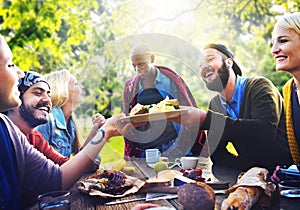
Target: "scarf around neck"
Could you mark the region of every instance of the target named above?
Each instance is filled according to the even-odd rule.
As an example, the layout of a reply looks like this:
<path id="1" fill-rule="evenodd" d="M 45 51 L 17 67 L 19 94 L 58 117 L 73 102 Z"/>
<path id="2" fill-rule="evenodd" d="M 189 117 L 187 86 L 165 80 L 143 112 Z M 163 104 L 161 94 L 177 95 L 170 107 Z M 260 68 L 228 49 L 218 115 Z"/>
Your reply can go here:
<path id="1" fill-rule="evenodd" d="M 294 79 L 292 78 L 284 85 L 283 90 L 284 103 L 286 118 L 286 128 L 288 140 L 289 145 L 291 154 L 293 159 L 293 162 L 296 164 L 300 164 L 300 155 L 299 146 L 297 143 L 296 137 L 295 137 L 293 121 L 292 114 L 292 93 L 293 89 Z"/>

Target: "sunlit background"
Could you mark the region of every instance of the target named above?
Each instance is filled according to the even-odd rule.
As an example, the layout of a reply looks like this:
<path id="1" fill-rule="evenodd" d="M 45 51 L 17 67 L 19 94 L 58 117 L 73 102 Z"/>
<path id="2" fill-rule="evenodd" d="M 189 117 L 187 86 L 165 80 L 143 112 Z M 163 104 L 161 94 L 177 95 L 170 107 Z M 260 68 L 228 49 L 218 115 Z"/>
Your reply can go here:
<path id="1" fill-rule="evenodd" d="M 266 0 L 247 1 L 241 0 L 115 0 L 76 0 L 72 1 L 56 0 L 15 0 L 11 1 L 4 0 L 0 2 L 0 32 L 7 40 L 14 54 L 14 62 L 24 70 L 33 70 L 43 74 L 66 68 L 72 72 L 84 86 L 86 90 L 85 102 L 75 111 L 82 131 L 83 139 L 87 134 L 91 125 L 90 117 L 97 112 L 107 116 L 122 111 L 122 96 L 124 82 L 135 74 L 127 57 L 131 46 L 136 42 L 150 42 L 156 52 L 156 64 L 168 66 L 178 72 L 185 79 L 197 100 L 198 106 L 205 109 L 213 94 L 206 90 L 201 80 L 197 74 L 198 58 L 204 45 L 213 42 L 227 45 L 243 68 L 243 75 L 262 75 L 271 79 L 280 91 L 284 83 L 289 79 L 290 75 L 275 71 L 275 63 L 270 52 L 270 39 L 273 26 L 278 17 L 286 13 L 299 11 L 300 5 L 299 0 L 288 0 L 284 1 Z M 117 158 L 122 157 L 123 143 L 122 139 L 113 140 L 107 145 L 108 153 L 115 152 Z M 113 161 L 105 159 L 107 155 L 103 154 L 103 161 Z M 107 153 L 106 149 L 102 152 Z"/>

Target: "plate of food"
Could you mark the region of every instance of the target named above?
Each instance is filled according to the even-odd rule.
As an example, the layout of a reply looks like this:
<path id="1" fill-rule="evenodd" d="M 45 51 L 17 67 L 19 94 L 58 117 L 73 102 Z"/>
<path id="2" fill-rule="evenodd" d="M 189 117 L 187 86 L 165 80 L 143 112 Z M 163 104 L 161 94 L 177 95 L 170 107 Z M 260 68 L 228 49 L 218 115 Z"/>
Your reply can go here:
<path id="1" fill-rule="evenodd" d="M 120 171 L 112 170 L 104 170 L 103 172 L 85 180 L 78 183 L 78 190 L 82 192 L 86 193 L 92 196 L 99 196 L 103 198 L 107 198 L 111 197 L 112 198 L 123 197 L 127 195 L 135 193 L 144 186 L 145 182 L 137 178 L 129 176 L 124 173 Z"/>
<path id="2" fill-rule="evenodd" d="M 137 104 L 133 107 L 128 116 L 121 119 L 123 121 L 130 121 L 133 123 L 140 123 L 152 121 L 163 120 L 175 118 L 180 116 L 188 111 L 188 109 L 180 108 L 179 103 L 177 99 L 166 99 L 156 104 L 147 105 Z"/>

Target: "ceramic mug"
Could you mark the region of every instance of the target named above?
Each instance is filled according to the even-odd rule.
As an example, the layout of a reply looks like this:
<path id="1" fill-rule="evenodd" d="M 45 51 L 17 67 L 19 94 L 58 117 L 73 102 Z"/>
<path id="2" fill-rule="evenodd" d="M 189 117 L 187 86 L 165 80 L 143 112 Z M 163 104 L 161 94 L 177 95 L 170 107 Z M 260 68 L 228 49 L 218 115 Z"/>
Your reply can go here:
<path id="1" fill-rule="evenodd" d="M 176 158 L 175 161 L 181 169 L 185 170 L 190 168 L 194 168 L 193 169 L 197 167 L 198 161 L 199 158 L 197 157 L 183 157 L 179 158 Z"/>
<path id="2" fill-rule="evenodd" d="M 154 163 L 158 162 L 158 160 L 161 155 L 161 154 L 159 150 L 160 149 L 146 149 L 146 163 Z"/>

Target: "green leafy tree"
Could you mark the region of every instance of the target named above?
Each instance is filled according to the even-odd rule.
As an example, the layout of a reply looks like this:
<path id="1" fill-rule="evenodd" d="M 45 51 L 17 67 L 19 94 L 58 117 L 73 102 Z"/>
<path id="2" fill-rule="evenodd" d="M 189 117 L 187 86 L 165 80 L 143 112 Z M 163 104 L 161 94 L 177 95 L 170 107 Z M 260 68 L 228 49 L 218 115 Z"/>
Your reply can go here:
<path id="1" fill-rule="evenodd" d="M 88 54 L 85 61 L 82 66 L 78 71 L 78 76 L 86 89 L 88 90 L 85 101 L 85 106 L 81 106 L 78 112 L 83 113 L 88 113 L 90 115 L 98 112 L 108 117 L 114 113 L 120 113 L 121 111 L 123 97 L 122 92 L 124 84 L 122 78 L 123 78 L 122 73 L 125 72 L 126 66 L 119 59 L 123 60 L 126 57 L 122 56 L 120 57 L 116 55 L 116 51 L 112 49 L 117 38 L 125 35 L 122 27 L 116 27 L 116 23 L 120 18 L 121 20 L 124 9 L 126 12 L 126 2 L 118 0 L 109 3 L 98 0 L 99 8 L 93 11 L 93 20 L 90 33 L 88 35 Z"/>
<path id="2" fill-rule="evenodd" d="M 291 77 L 289 74 L 282 72 L 276 72 L 275 67 L 275 62 L 270 52 L 271 33 L 277 18 L 287 13 L 299 11 L 300 7 L 300 4 L 298 0 L 278 0 L 274 1 L 270 0 L 250 0 L 246 1 L 242 0 L 226 0 L 222 1 L 212 0 L 205 5 L 208 9 L 213 17 L 217 16 L 219 20 L 218 23 L 220 30 L 215 33 L 219 36 L 216 40 L 221 40 L 226 43 L 236 56 L 242 65 L 246 67 L 245 73 L 249 75 L 263 75 L 271 79 L 276 86 L 281 91 L 283 84 Z"/>
<path id="3" fill-rule="evenodd" d="M 98 9 L 98 2 L 94 0 L 79 1 L 79 0 L 72 1 L 54 0 L 3 0 L 0 5 L 1 27 L 0 33 L 6 37 L 14 55 L 15 55 L 14 61 L 21 69 L 28 70 L 34 70 L 42 73 L 46 73 L 63 68 L 71 69 L 78 65 L 85 57 L 86 50 L 87 32 L 91 30 L 91 11 Z"/>
<path id="4" fill-rule="evenodd" d="M 75 111 L 79 117 L 82 115 L 90 115 L 96 112 L 99 112 L 108 116 L 112 113 L 109 109 L 107 112 L 106 108 L 111 102 L 112 98 L 108 93 L 115 92 L 116 86 L 120 86 L 114 68 L 110 67 L 114 57 L 108 57 L 105 53 L 104 49 L 106 44 L 114 40 L 116 35 L 121 34 L 114 26 L 114 20 L 118 15 L 118 11 L 122 11 L 123 7 L 121 8 L 118 1 L 108 4 L 104 1 L 100 0 L 90 0 L 84 1 L 76 0 L 72 1 L 58 0 L 2 0 L 0 3 L 0 22 L 1 28 L 0 32 L 7 40 L 11 48 L 14 55 L 14 61 L 22 70 L 32 70 L 44 74 L 65 68 L 70 70 L 83 83 L 86 88 L 86 99 L 83 105 Z M 88 66 L 99 55 L 105 64 L 101 66 Z"/>

